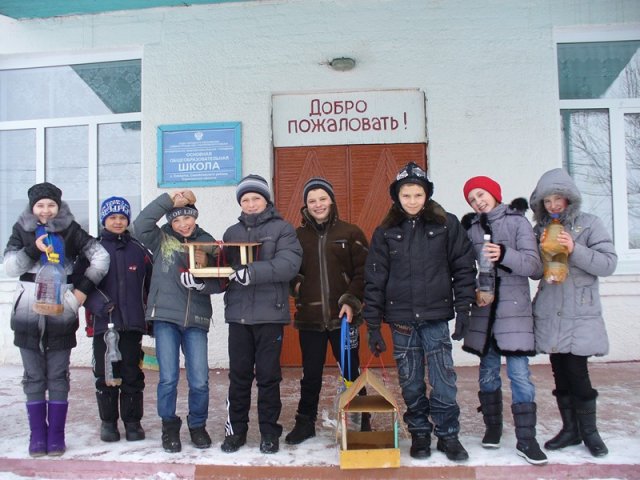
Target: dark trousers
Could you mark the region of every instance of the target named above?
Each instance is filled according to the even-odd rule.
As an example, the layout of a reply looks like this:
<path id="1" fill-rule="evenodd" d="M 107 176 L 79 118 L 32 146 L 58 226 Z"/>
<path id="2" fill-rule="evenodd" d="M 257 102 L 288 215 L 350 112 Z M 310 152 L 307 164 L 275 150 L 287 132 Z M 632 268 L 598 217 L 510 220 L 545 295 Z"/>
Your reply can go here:
<path id="1" fill-rule="evenodd" d="M 260 434 L 281 435 L 282 427 L 278 422 L 282 407 L 280 395 L 280 385 L 282 378 L 280 362 L 283 334 L 283 324 L 273 324 L 247 325 L 231 323 L 229 327 L 228 343 L 229 359 L 229 366 L 228 419 L 225 427 L 226 435 L 237 434 L 246 434 L 248 429 L 249 413 L 251 401 L 251 391 L 254 378 L 256 379 L 258 393 L 257 404 Z"/>
<path id="2" fill-rule="evenodd" d="M 584 400 L 588 400 L 596 398 L 597 392 L 592 386 L 589 375 L 588 368 L 588 356 L 579 356 L 568 353 L 560 353 L 556 354 L 550 354 L 550 360 L 555 381 L 556 388 L 556 392 L 560 394 L 569 394 Z"/>
<path id="3" fill-rule="evenodd" d="M 130 394 L 142 392 L 145 386 L 145 378 L 144 373 L 141 368 L 141 363 L 143 358 L 142 343 L 142 332 L 126 331 L 124 332 L 119 332 L 120 337 L 118 346 L 122 355 L 122 359 L 120 371 L 122 378 L 122 383 L 120 387 L 110 387 L 105 384 L 105 364 L 104 359 L 106 350 L 106 346 L 103 334 L 99 334 L 93 337 L 93 369 L 96 380 L 95 384 L 98 391 L 106 392 L 120 389 L 123 393 Z"/>
<path id="4" fill-rule="evenodd" d="M 345 365 L 341 365 L 341 329 L 320 332 L 299 330 L 299 342 L 302 355 L 303 377 L 300 382 L 301 388 L 301 396 L 299 401 L 297 413 L 304 415 L 316 421 L 320 393 L 322 385 L 323 370 L 327 351 L 327 344 L 330 344 L 333 355 L 336 360 L 345 379 L 349 381 L 355 380 L 359 373 L 359 359 L 358 352 L 359 344 L 357 327 L 353 327 L 349 342 L 350 350 L 345 356 Z M 347 354 L 350 361 L 350 366 L 347 359 Z"/>

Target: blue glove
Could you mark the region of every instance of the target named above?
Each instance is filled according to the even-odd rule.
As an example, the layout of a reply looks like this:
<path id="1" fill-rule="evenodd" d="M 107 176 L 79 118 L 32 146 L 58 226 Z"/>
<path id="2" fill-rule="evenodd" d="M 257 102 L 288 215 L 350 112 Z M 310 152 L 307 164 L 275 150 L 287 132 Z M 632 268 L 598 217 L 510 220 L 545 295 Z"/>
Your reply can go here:
<path id="1" fill-rule="evenodd" d="M 192 289 L 197 291 L 201 291 L 206 287 L 203 281 L 199 280 L 195 277 L 189 272 L 181 272 L 181 282 L 184 287 L 188 289 Z"/>
<path id="2" fill-rule="evenodd" d="M 381 333 L 380 327 L 373 328 L 369 326 L 368 331 L 369 336 L 368 341 L 369 348 L 371 352 L 374 356 L 378 357 L 381 353 L 386 351 L 386 345 Z"/>
<path id="3" fill-rule="evenodd" d="M 470 320 L 470 312 L 465 311 L 457 312 L 455 322 L 455 329 L 452 335 L 452 339 L 458 341 L 463 340 L 465 336 L 468 332 Z"/>
<path id="4" fill-rule="evenodd" d="M 240 284 L 244 286 L 248 286 L 251 282 L 251 278 L 249 270 L 247 266 L 242 265 L 236 269 L 229 275 L 229 279 L 232 281 L 234 280 Z"/>

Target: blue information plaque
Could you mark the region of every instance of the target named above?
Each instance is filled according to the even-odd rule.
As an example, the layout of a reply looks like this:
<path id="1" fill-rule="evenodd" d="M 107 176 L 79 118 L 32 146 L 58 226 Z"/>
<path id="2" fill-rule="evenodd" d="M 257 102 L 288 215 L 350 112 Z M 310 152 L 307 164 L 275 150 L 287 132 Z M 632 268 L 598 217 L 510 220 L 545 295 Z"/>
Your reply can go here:
<path id="1" fill-rule="evenodd" d="M 241 122 L 235 122 L 225 123 L 194 124 L 176 125 L 164 125 L 158 126 L 158 187 L 209 186 L 235 185 L 241 180 Z"/>

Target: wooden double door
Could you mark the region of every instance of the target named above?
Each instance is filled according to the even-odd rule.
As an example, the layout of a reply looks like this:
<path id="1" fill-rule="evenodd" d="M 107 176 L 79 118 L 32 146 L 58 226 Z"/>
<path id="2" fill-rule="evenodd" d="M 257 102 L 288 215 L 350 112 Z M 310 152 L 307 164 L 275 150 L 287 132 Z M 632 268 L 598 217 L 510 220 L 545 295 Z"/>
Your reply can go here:
<path id="1" fill-rule="evenodd" d="M 412 161 L 426 168 L 426 144 L 413 144 L 353 145 L 275 148 L 274 182 L 275 204 L 280 213 L 297 228 L 301 223 L 302 194 L 304 185 L 312 176 L 320 176 L 329 180 L 333 185 L 340 218 L 361 227 L 369 241 L 374 230 L 380 223 L 391 205 L 389 186 L 402 166 Z M 285 332 L 281 362 L 283 366 L 301 366 L 301 357 L 297 331 L 290 325 Z M 367 344 L 366 326 L 361 326 L 360 361 L 366 364 L 370 356 Z M 392 344 L 388 327 L 384 326 L 383 333 L 388 349 L 382 358 L 385 365 L 393 365 Z M 326 359 L 327 365 L 336 365 L 335 361 L 329 348 Z M 295 310 L 291 300 L 292 317 Z"/>

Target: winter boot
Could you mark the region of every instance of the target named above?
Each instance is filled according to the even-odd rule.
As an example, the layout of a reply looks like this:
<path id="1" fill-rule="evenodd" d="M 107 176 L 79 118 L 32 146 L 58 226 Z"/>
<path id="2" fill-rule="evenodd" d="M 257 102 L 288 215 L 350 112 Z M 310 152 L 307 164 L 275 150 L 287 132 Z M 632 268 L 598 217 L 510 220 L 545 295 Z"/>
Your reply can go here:
<path id="1" fill-rule="evenodd" d="M 27 410 L 30 429 L 29 455 L 32 457 L 40 457 L 47 454 L 47 408 L 45 401 L 33 401 L 26 403 Z"/>
<path id="2" fill-rule="evenodd" d="M 177 417 L 178 418 L 167 420 L 162 419 L 162 445 L 164 450 L 169 453 L 176 453 L 181 451 L 180 429 L 182 424 L 181 418 Z"/>
<path id="3" fill-rule="evenodd" d="M 484 422 L 486 427 L 484 436 L 482 440 L 482 446 L 485 448 L 499 448 L 503 427 L 503 410 L 502 391 L 499 389 L 492 392 L 478 392 L 478 396 L 480 401 L 480 407 L 478 407 L 478 412 L 482 412 Z"/>
<path id="4" fill-rule="evenodd" d="M 47 452 L 49 456 L 61 456 L 66 451 L 65 438 L 65 429 L 68 406 L 68 401 L 49 401 L 47 406 L 48 420 L 47 445 Z"/>
<path id="5" fill-rule="evenodd" d="M 139 441 L 145 439 L 145 432 L 141 425 L 140 421 L 143 415 L 143 392 L 128 393 L 120 392 L 120 413 L 125 426 L 126 441 Z"/>
<path id="6" fill-rule="evenodd" d="M 464 448 L 460 442 L 457 435 L 450 435 L 452 436 L 442 437 L 438 438 L 437 447 L 438 450 L 446 454 L 447 459 L 454 461 L 464 461 L 469 458 L 468 453 Z"/>
<path id="7" fill-rule="evenodd" d="M 537 422 L 536 413 L 536 404 L 533 402 L 521 403 L 511 405 L 516 432 L 517 443 L 516 447 L 518 455 L 522 457 L 529 463 L 535 465 L 545 465 L 548 461 L 546 455 L 541 450 L 535 437 L 536 433 L 535 427 Z"/>
<path id="8" fill-rule="evenodd" d="M 425 433 L 412 433 L 412 443 L 410 449 L 410 457 L 418 459 L 425 459 L 430 457 L 431 453 L 430 446 L 431 442 L 431 438 L 429 433 L 423 432 Z"/>
<path id="9" fill-rule="evenodd" d="M 201 449 L 205 449 L 210 447 L 212 442 L 210 437 L 204 425 L 200 427 L 189 428 L 190 436 L 192 444 L 197 448 Z"/>
<path id="10" fill-rule="evenodd" d="M 279 437 L 274 434 L 262 434 L 261 437 L 260 448 L 260 452 L 264 454 L 273 454 L 279 452 Z"/>
<path id="11" fill-rule="evenodd" d="M 593 457 L 601 457 L 608 454 L 608 450 L 605 444 L 601 438 L 597 429 L 596 422 L 596 398 L 588 400 L 584 400 L 574 397 L 573 401 L 581 435 L 584 442 Z"/>
<path id="12" fill-rule="evenodd" d="M 568 393 L 562 393 L 555 391 L 553 393 L 556 397 L 556 399 L 563 425 L 559 433 L 545 443 L 544 446 L 547 450 L 556 450 L 582 443 L 582 438 L 579 430 L 575 411 L 571 397 Z"/>
<path id="13" fill-rule="evenodd" d="M 367 412 L 363 412 L 362 415 L 361 420 L 360 431 L 363 432 L 369 432 L 372 430 L 371 425 L 371 414 Z"/>
<path id="14" fill-rule="evenodd" d="M 226 453 L 233 453 L 239 450 L 246 442 L 246 433 L 244 434 L 234 434 L 225 436 L 224 440 L 221 445 L 221 450 Z"/>
<path id="15" fill-rule="evenodd" d="M 315 437 L 316 433 L 315 428 L 315 419 L 309 416 L 301 414 L 297 414 L 295 418 L 296 422 L 294 427 L 291 432 L 286 435 L 285 442 L 290 445 L 296 445 L 301 443 L 310 438 Z"/>
<path id="16" fill-rule="evenodd" d="M 101 423 L 100 436 L 101 440 L 105 442 L 115 442 L 120 440 L 120 434 L 118 430 L 117 422 L 119 417 L 118 408 L 119 389 L 109 389 L 107 390 L 100 390 L 96 391 L 96 396 Z"/>

